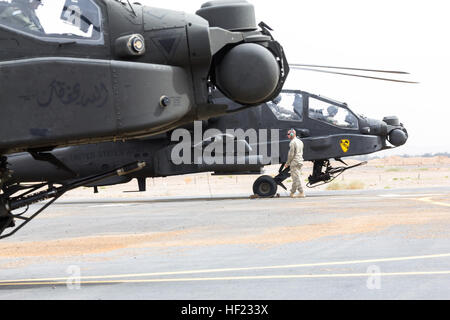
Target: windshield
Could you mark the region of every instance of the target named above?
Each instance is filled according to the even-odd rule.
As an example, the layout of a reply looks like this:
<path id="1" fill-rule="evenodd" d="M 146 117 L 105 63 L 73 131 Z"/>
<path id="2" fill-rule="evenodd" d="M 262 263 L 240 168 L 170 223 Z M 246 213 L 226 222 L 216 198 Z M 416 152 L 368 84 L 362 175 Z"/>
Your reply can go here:
<path id="1" fill-rule="evenodd" d="M 289 121 L 303 121 L 303 96 L 298 93 L 290 93 L 282 92 L 276 99 L 272 101 L 267 103 L 269 107 L 278 120 Z"/>
<path id="2" fill-rule="evenodd" d="M 0 25 L 18 31 L 47 39 L 56 38 L 84 39 L 101 40 L 101 12 L 99 8 L 93 0 L 0 0 Z"/>
<path id="3" fill-rule="evenodd" d="M 350 111 L 346 108 L 327 102 L 314 98 L 309 98 L 309 118 L 330 124 L 340 127 L 345 128 L 358 129 L 358 121 L 355 115 Z"/>

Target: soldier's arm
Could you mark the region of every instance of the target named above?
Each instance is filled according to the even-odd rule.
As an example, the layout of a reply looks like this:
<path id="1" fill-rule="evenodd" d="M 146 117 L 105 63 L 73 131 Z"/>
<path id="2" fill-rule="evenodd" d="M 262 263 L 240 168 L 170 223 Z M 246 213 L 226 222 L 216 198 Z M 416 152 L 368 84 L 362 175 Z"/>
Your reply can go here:
<path id="1" fill-rule="evenodd" d="M 300 139 L 299 150 L 299 154 L 302 159 L 304 159 L 303 155 L 304 153 L 304 144 Z"/>
<path id="2" fill-rule="evenodd" d="M 288 154 L 288 158 L 285 166 L 288 167 L 289 167 L 291 163 L 295 156 L 295 144 L 291 144 L 290 149 Z"/>

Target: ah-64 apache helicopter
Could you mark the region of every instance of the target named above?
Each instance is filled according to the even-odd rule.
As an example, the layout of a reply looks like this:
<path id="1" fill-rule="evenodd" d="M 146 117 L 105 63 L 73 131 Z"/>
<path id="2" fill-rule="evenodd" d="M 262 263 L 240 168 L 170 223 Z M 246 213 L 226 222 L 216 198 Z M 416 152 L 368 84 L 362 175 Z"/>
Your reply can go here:
<path id="1" fill-rule="evenodd" d="M 270 197 L 276 194 L 278 185 L 286 189 L 282 182 L 290 176 L 289 168 L 282 170 L 288 153 L 289 143 L 285 133 L 291 128 L 295 128 L 304 143 L 304 160 L 314 162 L 313 172 L 309 177 L 308 187 L 330 182 L 341 173 L 357 166 L 346 166 L 342 158 L 352 156 L 363 155 L 400 146 L 406 143 L 408 135 L 406 130 L 396 117 L 385 117 L 383 121 L 372 119 L 356 114 L 345 104 L 320 96 L 297 90 L 283 90 L 281 94 L 273 101 L 232 114 L 210 119 L 205 122 L 198 122 L 179 131 L 175 131 L 145 139 L 122 142 L 113 142 L 61 148 L 48 153 L 30 155 L 25 153 L 13 155 L 8 159 L 14 172 L 10 185 L 5 190 L 19 188 L 22 183 L 39 183 L 34 188 L 40 188 L 48 184 L 70 185 L 76 179 L 90 176 L 135 160 L 146 161 L 147 167 L 126 176 L 112 177 L 83 186 L 95 187 L 126 183 L 135 178 L 139 181 L 139 191 L 146 191 L 146 177 L 162 177 L 203 172 L 213 172 L 217 175 L 246 174 L 261 174 L 261 169 L 266 165 L 281 164 L 279 175 L 274 178 L 270 176 L 261 176 L 255 182 L 253 188 L 254 193 L 262 197 Z M 228 104 L 232 110 L 241 110 L 242 106 L 215 92 L 212 99 L 216 103 Z M 343 162 L 345 166 L 334 168 L 330 165 L 330 159 L 336 159 Z M 256 132 L 262 130 L 265 139 L 258 139 Z M 206 149 L 212 151 L 207 154 L 215 159 L 204 159 Z M 189 138 L 180 142 L 181 135 L 185 134 Z M 177 156 L 186 160 L 179 163 L 178 159 L 174 161 Z"/>
<path id="2" fill-rule="evenodd" d="M 145 163 L 134 161 L 129 165 L 122 164 L 114 170 L 105 170 L 91 177 L 74 181 L 69 185 L 36 193 L 34 187 L 9 187 L 12 174 L 5 155 L 25 151 L 37 157 L 57 147 L 126 139 L 159 134 L 191 122 L 225 114 L 230 110 L 228 105 L 212 103 L 210 96 L 212 88 L 217 88 L 232 101 L 248 106 L 256 105 L 272 100 L 280 93 L 290 69 L 281 45 L 274 40 L 267 25 L 263 23 L 257 25 L 253 6 L 244 0 L 206 2 L 195 15 L 149 7 L 118 0 L 0 0 L 0 189 L 0 233 L 6 228 L 14 225 L 12 211 L 46 199 L 56 199 L 68 190 L 112 176 L 123 175 L 141 169 Z M 46 159 L 51 164 L 55 159 Z"/>
<path id="3" fill-rule="evenodd" d="M 258 160 L 247 165 L 212 165 L 184 164 L 177 167 L 168 161 L 168 154 L 176 145 L 163 133 L 195 121 L 209 119 L 206 128 L 224 129 L 230 126 L 256 129 L 297 127 L 306 139 L 305 159 L 316 162 L 311 184 L 330 180 L 334 174 L 348 168 L 332 169 L 326 159 L 373 152 L 386 148 L 386 139 L 396 146 L 406 142 L 407 133 L 395 118 L 377 122 L 357 116 L 344 105 L 319 97 L 315 98 L 347 112 L 357 124 L 350 128 L 334 124 L 330 127 L 323 121 L 327 115 L 324 109 L 314 111 L 309 102 L 313 96 L 305 92 L 295 92 L 296 98 L 301 97 L 302 110 L 294 108 L 289 114 L 296 114 L 300 119 L 286 119 L 276 113 L 271 116 L 264 104 L 252 110 L 248 108 L 277 99 L 288 74 L 289 67 L 281 47 L 270 34 L 268 26 L 261 22 L 259 31 L 255 25 L 253 7 L 244 1 L 212 1 L 207 3 L 193 16 L 116 1 L 98 0 L 65 1 L 60 15 L 54 17 L 80 29 L 76 31 L 55 30 L 48 34 L 36 19 L 28 19 L 26 26 L 17 26 L 5 19 L 9 9 L 19 3 L 33 4 L 37 0 L 0 0 L 0 41 L 7 50 L 0 53 L 1 100 L 0 135 L 0 155 L 26 150 L 30 155 L 23 154 L 2 158 L 0 169 L 0 235 L 6 228 L 15 227 L 14 219 L 25 221 L 0 239 L 14 234 L 66 192 L 77 187 L 122 183 L 134 178 L 139 178 L 141 190 L 145 188 L 145 177 L 212 171 L 220 173 L 255 172 L 266 164 Z M 289 173 L 283 170 L 274 181 L 262 176 L 255 184 L 255 193 L 269 197 Z M 146 140 L 90 145 L 53 150 L 57 146 L 144 137 L 154 135 Z M 45 199 L 52 199 L 29 217 L 14 211 Z M 250 154 L 246 159 L 254 159 L 250 153 L 260 149 L 244 138 L 225 136 L 247 148 Z M 223 139 L 220 134 L 192 146 L 196 151 Z M 280 140 L 281 156 L 272 163 L 283 162 L 287 144 L 285 140 Z M 339 134 L 348 137 L 340 141 L 342 153 L 333 142 Z M 294 67 L 310 69 L 317 66 L 299 65 Z M 29 186 L 23 182 L 43 182 Z M 55 189 L 54 184 L 63 185 Z"/>

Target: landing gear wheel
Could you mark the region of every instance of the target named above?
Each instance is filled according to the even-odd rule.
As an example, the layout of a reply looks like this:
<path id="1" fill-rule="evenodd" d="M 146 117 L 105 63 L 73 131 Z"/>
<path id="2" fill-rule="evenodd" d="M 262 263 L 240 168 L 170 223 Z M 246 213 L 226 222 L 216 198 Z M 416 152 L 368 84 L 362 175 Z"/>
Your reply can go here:
<path id="1" fill-rule="evenodd" d="M 263 198 L 267 198 L 275 196 L 278 188 L 277 184 L 273 178 L 269 176 L 262 176 L 256 180 L 253 185 L 253 190 L 254 194 L 259 196 Z"/>

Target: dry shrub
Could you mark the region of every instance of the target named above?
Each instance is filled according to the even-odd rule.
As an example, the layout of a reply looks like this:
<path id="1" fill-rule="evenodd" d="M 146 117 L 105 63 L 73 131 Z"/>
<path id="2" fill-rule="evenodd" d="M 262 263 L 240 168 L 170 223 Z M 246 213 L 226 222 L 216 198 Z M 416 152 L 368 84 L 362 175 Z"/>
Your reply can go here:
<path id="1" fill-rule="evenodd" d="M 327 187 L 327 190 L 342 190 L 346 188 L 344 188 L 345 184 L 344 183 L 334 182 L 330 183 Z"/>
<path id="2" fill-rule="evenodd" d="M 355 190 L 364 189 L 365 185 L 363 182 L 356 180 L 348 183 L 338 182 L 334 182 L 328 185 L 327 190 Z"/>
<path id="3" fill-rule="evenodd" d="M 364 189 L 365 185 L 364 183 L 358 180 L 354 180 L 356 181 L 351 181 L 348 186 L 348 189 L 353 190 L 355 190 Z"/>

